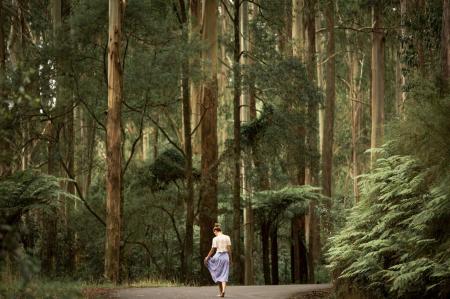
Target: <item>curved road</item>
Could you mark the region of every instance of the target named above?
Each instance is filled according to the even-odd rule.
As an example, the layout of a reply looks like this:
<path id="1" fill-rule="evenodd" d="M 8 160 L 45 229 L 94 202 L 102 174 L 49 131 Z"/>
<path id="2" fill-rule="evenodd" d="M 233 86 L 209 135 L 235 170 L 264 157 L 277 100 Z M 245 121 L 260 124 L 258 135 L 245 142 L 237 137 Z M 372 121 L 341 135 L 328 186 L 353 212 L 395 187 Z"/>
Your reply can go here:
<path id="1" fill-rule="evenodd" d="M 304 284 L 302 285 L 288 285 L 266 286 L 228 286 L 226 290 L 226 298 L 237 298 L 248 299 L 252 298 L 265 299 L 287 299 L 303 293 L 307 294 L 316 291 L 326 290 L 331 288 L 331 284 Z M 214 286 L 215 287 L 177 287 L 155 288 L 136 288 L 119 290 L 112 294 L 111 298 L 130 299 L 156 298 L 159 299 L 192 299 L 215 298 L 218 293 L 218 287 Z"/>

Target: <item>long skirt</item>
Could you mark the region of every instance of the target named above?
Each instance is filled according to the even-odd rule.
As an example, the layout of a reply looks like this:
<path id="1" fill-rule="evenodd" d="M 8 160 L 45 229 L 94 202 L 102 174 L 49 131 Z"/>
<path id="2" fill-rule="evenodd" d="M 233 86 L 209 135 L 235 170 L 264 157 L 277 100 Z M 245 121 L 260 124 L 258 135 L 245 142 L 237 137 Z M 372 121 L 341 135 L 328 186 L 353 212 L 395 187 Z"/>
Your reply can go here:
<path id="1" fill-rule="evenodd" d="M 210 271 L 212 278 L 215 283 L 220 282 L 226 282 L 228 281 L 229 271 L 229 257 L 228 252 L 217 252 L 213 257 L 208 260 L 207 265 L 209 271 Z"/>

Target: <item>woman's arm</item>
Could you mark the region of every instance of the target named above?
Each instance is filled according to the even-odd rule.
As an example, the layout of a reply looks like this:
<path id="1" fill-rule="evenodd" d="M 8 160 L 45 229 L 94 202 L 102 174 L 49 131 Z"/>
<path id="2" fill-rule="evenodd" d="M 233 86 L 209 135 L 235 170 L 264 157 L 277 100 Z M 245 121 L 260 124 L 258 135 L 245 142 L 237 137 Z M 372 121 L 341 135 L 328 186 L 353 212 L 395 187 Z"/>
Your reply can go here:
<path id="1" fill-rule="evenodd" d="M 209 252 L 207 256 L 206 256 L 204 260 L 204 264 L 207 265 L 207 262 L 211 256 L 215 253 L 216 249 L 217 248 L 212 247 Z"/>

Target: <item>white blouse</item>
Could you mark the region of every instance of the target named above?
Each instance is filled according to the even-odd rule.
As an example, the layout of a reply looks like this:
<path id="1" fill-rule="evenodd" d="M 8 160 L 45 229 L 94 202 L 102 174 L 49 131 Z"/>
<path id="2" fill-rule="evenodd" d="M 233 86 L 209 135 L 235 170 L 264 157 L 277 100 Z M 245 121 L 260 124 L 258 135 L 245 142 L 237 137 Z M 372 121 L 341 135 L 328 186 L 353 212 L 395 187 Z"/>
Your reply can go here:
<path id="1" fill-rule="evenodd" d="M 229 236 L 227 235 L 221 234 L 213 238 L 212 244 L 212 248 L 216 248 L 216 252 L 226 252 L 228 251 L 227 246 L 231 246 L 231 241 Z"/>

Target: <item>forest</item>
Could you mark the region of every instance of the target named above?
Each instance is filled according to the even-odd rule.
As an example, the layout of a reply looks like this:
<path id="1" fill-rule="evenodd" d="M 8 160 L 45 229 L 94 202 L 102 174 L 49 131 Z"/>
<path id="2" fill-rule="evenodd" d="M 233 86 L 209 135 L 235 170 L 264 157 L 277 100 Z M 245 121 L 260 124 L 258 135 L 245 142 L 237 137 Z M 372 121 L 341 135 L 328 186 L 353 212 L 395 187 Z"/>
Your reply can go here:
<path id="1" fill-rule="evenodd" d="M 92 289 L 142 286 L 153 287 L 214 285 L 203 260 L 210 250 L 214 224 L 219 223 L 232 242 L 230 285 L 333 284 L 328 298 L 450 298 L 450 0 L 0 0 L 0 298 L 81 298 Z"/>

